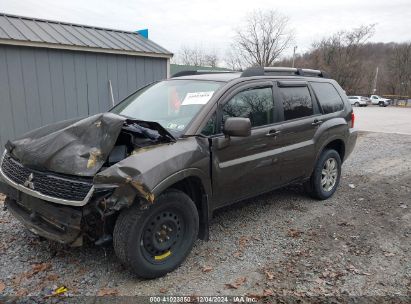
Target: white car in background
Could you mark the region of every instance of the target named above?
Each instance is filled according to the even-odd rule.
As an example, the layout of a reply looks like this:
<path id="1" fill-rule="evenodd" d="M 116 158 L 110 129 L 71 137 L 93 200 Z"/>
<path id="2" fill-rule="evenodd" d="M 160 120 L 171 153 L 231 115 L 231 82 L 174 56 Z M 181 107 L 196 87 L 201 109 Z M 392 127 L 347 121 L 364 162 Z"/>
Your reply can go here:
<path id="1" fill-rule="evenodd" d="M 362 106 L 366 106 L 370 103 L 370 99 L 368 97 L 358 96 L 348 96 L 349 102 L 350 100 L 351 105 L 358 107 Z"/>
<path id="2" fill-rule="evenodd" d="M 384 98 L 377 95 L 371 95 L 370 97 L 372 105 L 378 105 L 382 107 L 386 107 L 386 106 L 390 105 L 391 101 L 390 99 Z"/>

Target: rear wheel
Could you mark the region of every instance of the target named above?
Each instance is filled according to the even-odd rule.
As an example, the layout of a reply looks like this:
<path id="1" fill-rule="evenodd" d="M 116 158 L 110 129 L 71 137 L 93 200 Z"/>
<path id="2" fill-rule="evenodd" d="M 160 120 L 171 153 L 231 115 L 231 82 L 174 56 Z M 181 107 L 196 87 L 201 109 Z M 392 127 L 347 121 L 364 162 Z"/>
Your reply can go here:
<path id="1" fill-rule="evenodd" d="M 339 154 L 337 151 L 330 149 L 323 151 L 320 157 L 317 162 L 309 181 L 304 184 L 306 191 L 313 197 L 322 200 L 326 199 L 332 196 L 336 190 L 338 186 L 340 180 L 341 170 L 341 159 Z"/>
<path id="2" fill-rule="evenodd" d="M 198 233 L 199 221 L 197 209 L 193 201 L 183 192 L 176 190 L 168 190 L 157 198 L 153 205 L 148 210 L 140 210 L 138 204 L 122 211 L 117 220 L 114 231 L 114 248 L 117 255 L 123 264 L 130 268 L 134 273 L 143 278 L 154 278 L 162 276 L 178 267 L 183 262 L 190 252 L 197 237 Z"/>
<path id="3" fill-rule="evenodd" d="M 354 106 L 355 104 L 355 107 L 359 107 L 360 106 L 359 102 L 355 102 Z"/>

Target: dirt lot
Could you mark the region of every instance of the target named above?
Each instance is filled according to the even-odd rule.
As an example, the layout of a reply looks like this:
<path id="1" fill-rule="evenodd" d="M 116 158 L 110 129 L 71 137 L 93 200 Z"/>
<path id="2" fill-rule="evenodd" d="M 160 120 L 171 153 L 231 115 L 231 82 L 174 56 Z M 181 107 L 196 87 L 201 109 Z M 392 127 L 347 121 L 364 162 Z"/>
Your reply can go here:
<path id="1" fill-rule="evenodd" d="M 112 249 L 105 249 L 91 246 L 75 249 L 69 249 L 47 241 L 41 241 L 26 230 L 5 211 L 0 211 L 0 290 L 2 295 L 46 295 L 59 286 L 65 285 L 68 289 L 67 295 L 240 295 L 250 294 L 262 296 L 277 295 L 311 296 L 316 295 L 387 296 L 411 296 L 411 136 L 394 134 L 366 133 L 360 136 L 355 151 L 343 167 L 343 174 L 340 186 L 333 198 L 326 201 L 315 201 L 307 197 L 298 185 L 273 192 L 217 212 L 211 222 L 211 240 L 207 242 L 198 241 L 187 261 L 176 271 L 162 278 L 149 281 L 142 281 L 134 277 L 117 262 Z"/>

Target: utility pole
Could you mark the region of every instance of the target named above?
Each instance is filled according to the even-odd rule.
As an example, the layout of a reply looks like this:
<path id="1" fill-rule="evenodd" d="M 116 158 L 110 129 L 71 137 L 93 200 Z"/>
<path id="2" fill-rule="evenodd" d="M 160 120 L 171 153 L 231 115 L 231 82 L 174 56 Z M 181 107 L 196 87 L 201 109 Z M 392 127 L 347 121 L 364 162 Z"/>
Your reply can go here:
<path id="1" fill-rule="evenodd" d="M 375 77 L 373 83 L 373 94 L 375 94 L 377 90 L 378 73 L 379 70 L 378 65 L 376 68 L 376 72 Z"/>
<path id="2" fill-rule="evenodd" d="M 295 55 L 297 47 L 298 46 L 294 46 L 293 51 L 292 68 L 293 67 L 294 69 L 295 61 Z"/>

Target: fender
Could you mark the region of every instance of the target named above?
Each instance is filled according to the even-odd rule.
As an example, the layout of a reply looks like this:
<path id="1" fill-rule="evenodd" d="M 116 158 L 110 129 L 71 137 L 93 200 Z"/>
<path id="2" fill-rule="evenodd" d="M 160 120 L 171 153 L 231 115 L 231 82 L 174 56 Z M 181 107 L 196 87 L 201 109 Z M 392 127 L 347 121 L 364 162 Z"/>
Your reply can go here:
<path id="1" fill-rule="evenodd" d="M 94 182 L 95 186 L 104 184 L 118 186 L 114 194 L 114 200 L 126 200 L 125 204 L 123 203 L 117 206 L 130 205 L 134 202 L 134 198 L 138 196 L 151 203 L 153 203 L 157 194 L 161 193 L 169 184 L 191 175 L 199 176 L 203 183 L 205 190 L 210 193 L 211 186 L 206 181 L 210 178 L 204 173 L 209 167 L 209 153 L 208 144 L 205 140 L 196 138 L 188 138 L 186 139 L 180 139 L 175 143 L 159 145 L 144 149 L 139 150 L 127 158 L 117 163 L 97 174 L 94 178 Z"/>
<path id="2" fill-rule="evenodd" d="M 344 146 L 346 145 L 346 141 L 348 129 L 347 123 L 345 119 L 340 117 L 336 117 L 327 120 L 321 125 L 314 136 L 315 145 L 316 149 L 316 153 L 313 164 L 313 168 L 320 156 L 324 148 L 331 142 L 335 140 L 340 140 L 344 142 Z M 334 131 L 330 132 L 331 129 L 334 129 Z M 345 156 L 345 150 L 344 153 Z"/>
<path id="3" fill-rule="evenodd" d="M 176 172 L 160 182 L 157 186 L 155 186 L 152 192 L 156 197 L 168 188 L 178 182 L 183 180 L 188 177 L 195 177 L 199 178 L 205 192 L 201 197 L 201 201 L 198 206 L 199 210 L 200 222 L 199 238 L 208 242 L 209 238 L 209 219 L 212 214 L 212 208 L 210 208 L 209 200 L 208 198 L 212 196 L 212 190 L 211 181 L 208 175 L 203 171 L 197 168 L 188 168 L 183 170 Z"/>
<path id="4" fill-rule="evenodd" d="M 344 138 L 337 135 L 335 135 L 330 138 L 328 138 L 326 142 L 324 142 L 317 152 L 315 160 L 315 162 L 317 161 L 325 147 L 333 141 L 337 140 L 341 140 L 344 144 L 344 148 L 345 150 L 345 145 L 346 143 Z M 344 154 L 345 156 L 345 152 L 344 150 Z"/>
<path id="5" fill-rule="evenodd" d="M 196 177 L 200 179 L 204 189 L 205 193 L 208 197 L 212 197 L 212 190 L 210 177 L 202 170 L 197 168 L 188 168 L 177 172 L 171 175 L 164 179 L 160 182 L 153 188 L 152 192 L 156 197 L 162 193 L 165 190 L 174 184 L 188 177 Z"/>

